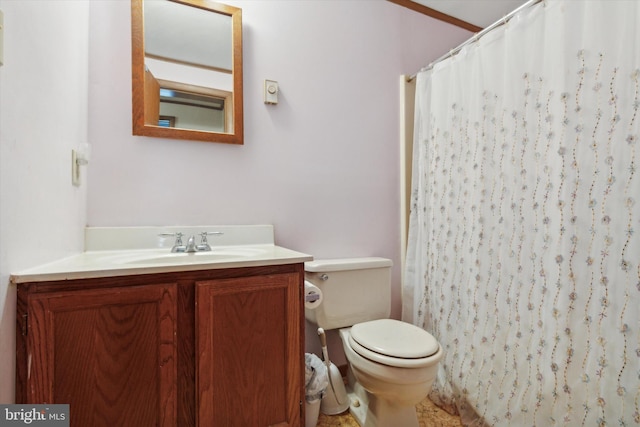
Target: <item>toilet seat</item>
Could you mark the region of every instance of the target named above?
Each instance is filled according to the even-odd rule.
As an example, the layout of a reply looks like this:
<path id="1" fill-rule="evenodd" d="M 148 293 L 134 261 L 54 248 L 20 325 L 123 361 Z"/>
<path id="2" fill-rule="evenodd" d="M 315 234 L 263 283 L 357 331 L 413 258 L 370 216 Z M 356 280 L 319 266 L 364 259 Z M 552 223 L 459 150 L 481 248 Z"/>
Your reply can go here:
<path id="1" fill-rule="evenodd" d="M 349 343 L 355 352 L 366 358 L 376 362 L 395 367 L 416 368 L 432 364 L 432 356 L 440 351 L 440 345 L 434 337 L 423 329 L 411 324 L 392 319 L 379 319 L 354 325 L 350 330 Z"/>

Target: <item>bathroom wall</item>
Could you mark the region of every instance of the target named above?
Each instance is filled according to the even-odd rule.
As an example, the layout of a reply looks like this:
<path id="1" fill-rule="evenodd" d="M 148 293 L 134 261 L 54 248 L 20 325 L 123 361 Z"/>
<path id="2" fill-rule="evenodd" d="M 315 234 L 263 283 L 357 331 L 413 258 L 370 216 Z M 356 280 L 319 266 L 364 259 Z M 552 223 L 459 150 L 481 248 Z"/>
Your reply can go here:
<path id="1" fill-rule="evenodd" d="M 16 298 L 15 287 L 9 284 L 9 276 L 13 272 L 57 259 L 82 250 L 86 208 L 86 184 L 75 188 L 71 182 L 71 150 L 87 140 L 89 2 L 34 0 L 28 1 L 0 0 L 0 9 L 4 14 L 4 65 L 0 66 L 0 403 L 14 402 Z"/>
<path id="2" fill-rule="evenodd" d="M 400 316 L 400 304 L 399 75 L 411 74 L 468 37 L 470 33 L 385 1 L 340 0 L 225 1 L 243 9 L 245 144 L 241 146 L 131 136 L 131 116 L 129 2 L 93 0 L 90 13 L 101 18 L 92 20 L 90 54 L 90 135 L 94 159 L 89 168 L 88 223 L 93 226 L 233 224 L 274 223 L 277 243 L 322 258 L 372 256 L 388 257 L 394 261 L 393 317 Z M 281 92 L 278 105 L 263 104 L 263 79 L 278 80 Z M 319 341 L 308 333 L 308 349 Z"/>
<path id="3" fill-rule="evenodd" d="M 133 137 L 131 133 L 130 19 L 129 1 L 0 0 L 0 8 L 4 13 L 4 65 L 0 66 L 0 403 L 13 402 L 15 354 L 15 288 L 8 284 L 10 273 L 82 251 L 83 226 L 270 223 L 276 226 L 277 243 L 324 258 L 377 255 L 394 259 L 394 317 L 399 315 L 399 81 L 399 74 L 410 74 L 466 38 L 469 33 L 382 0 L 227 1 L 243 8 L 245 77 L 245 146 L 237 146 Z M 82 169 L 82 186 L 71 186 L 71 149 L 88 140 L 92 145 L 91 163 Z M 262 103 L 263 79 L 279 80 L 281 91 L 280 104 L 271 107 Z M 313 333 L 308 334 L 309 347 L 318 346 Z"/>

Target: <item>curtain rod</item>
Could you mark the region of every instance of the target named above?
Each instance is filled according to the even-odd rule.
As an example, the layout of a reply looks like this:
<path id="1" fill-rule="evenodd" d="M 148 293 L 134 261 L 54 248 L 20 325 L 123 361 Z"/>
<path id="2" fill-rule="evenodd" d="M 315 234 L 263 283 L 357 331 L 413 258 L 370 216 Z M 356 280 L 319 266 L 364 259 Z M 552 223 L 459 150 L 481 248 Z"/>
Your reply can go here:
<path id="1" fill-rule="evenodd" d="M 453 56 L 458 53 L 461 49 L 467 45 L 477 41 L 483 36 L 494 29 L 505 24 L 514 16 L 521 11 L 538 3 L 545 1 L 546 0 L 530 0 L 525 3 L 508 14 L 501 19 L 495 22 L 474 35 L 474 36 L 468 39 L 464 42 L 440 57 L 433 61 L 427 66 L 422 68 L 420 71 L 430 70 L 436 63 Z M 417 77 L 417 73 L 407 78 L 408 83 L 412 81 Z"/>

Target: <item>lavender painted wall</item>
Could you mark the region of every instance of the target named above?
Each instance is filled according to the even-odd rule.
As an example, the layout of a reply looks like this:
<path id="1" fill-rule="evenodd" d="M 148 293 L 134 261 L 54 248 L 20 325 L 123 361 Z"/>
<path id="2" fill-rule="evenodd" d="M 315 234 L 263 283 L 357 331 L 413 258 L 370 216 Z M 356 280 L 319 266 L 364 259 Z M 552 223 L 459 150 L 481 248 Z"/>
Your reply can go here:
<path id="1" fill-rule="evenodd" d="M 34 0 L 26 2 L 0 0 L 0 8 L 4 13 L 4 65 L 0 66 L 0 403 L 14 402 L 15 362 L 16 289 L 9 282 L 9 276 L 13 272 L 55 260 L 82 251 L 86 208 L 86 184 L 74 188 L 71 182 L 71 151 L 87 140 L 89 2 Z"/>
<path id="2" fill-rule="evenodd" d="M 241 146 L 131 136 L 131 116 L 129 2 L 92 1 L 90 60 L 90 139 L 93 149 L 93 160 L 89 170 L 88 221 L 91 226 L 234 224 L 268 223 L 275 226 L 277 244 L 324 258 L 371 256 L 387 257 L 393 260 L 393 317 L 400 316 L 399 75 L 412 73 L 468 37 L 470 33 L 385 1 L 273 1 L 226 1 L 243 9 L 245 144 Z M 278 80 L 280 88 L 279 105 L 264 105 L 262 92 L 264 79 Z M 317 349 L 312 329 L 308 336 L 308 349 Z"/>
<path id="3" fill-rule="evenodd" d="M 277 243 L 324 258 L 376 255 L 394 259 L 394 316 L 399 316 L 399 74 L 410 74 L 466 38 L 468 33 L 382 0 L 344 0 L 226 1 L 243 9 L 245 77 L 245 146 L 236 146 L 133 137 L 131 133 L 130 16 L 129 1 L 0 0 L 5 22 L 4 63 L 0 72 L 0 403 L 13 402 L 15 342 L 15 289 L 7 283 L 10 273 L 81 251 L 84 225 L 248 224 L 257 222 L 275 224 Z M 87 140 L 92 144 L 92 157 L 79 188 L 70 185 L 70 150 Z M 280 104 L 271 107 L 262 103 L 263 79 L 277 79 L 281 89 Z M 309 349 L 318 348 L 312 330 L 308 335 Z"/>

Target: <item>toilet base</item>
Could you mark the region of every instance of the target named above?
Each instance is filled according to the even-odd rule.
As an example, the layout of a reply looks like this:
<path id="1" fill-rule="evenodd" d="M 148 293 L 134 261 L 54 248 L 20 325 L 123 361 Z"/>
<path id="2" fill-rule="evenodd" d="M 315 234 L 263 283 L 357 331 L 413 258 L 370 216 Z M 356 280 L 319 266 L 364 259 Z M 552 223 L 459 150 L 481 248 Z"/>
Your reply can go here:
<path id="1" fill-rule="evenodd" d="M 349 381 L 347 391 L 350 401 L 349 412 L 361 427 L 419 427 L 416 411 L 414 406 L 406 407 L 400 407 L 369 393 L 358 383 Z"/>

